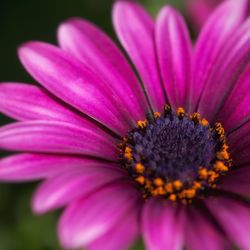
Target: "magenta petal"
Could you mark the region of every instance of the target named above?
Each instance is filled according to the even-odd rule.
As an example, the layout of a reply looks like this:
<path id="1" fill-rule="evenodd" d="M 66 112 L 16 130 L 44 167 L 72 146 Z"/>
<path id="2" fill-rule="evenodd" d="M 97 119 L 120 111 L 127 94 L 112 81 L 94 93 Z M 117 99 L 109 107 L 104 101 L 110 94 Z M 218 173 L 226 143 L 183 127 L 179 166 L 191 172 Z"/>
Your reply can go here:
<path id="1" fill-rule="evenodd" d="M 244 20 L 246 8 L 247 0 L 242 0 L 236 1 L 234 0 L 225 1 L 211 16 L 202 31 L 198 39 L 195 47 L 194 66 L 193 78 L 193 82 L 191 86 L 190 101 L 190 112 L 195 111 L 201 94 L 205 86 L 210 75 L 214 65 L 222 49 L 225 45 L 225 43 L 242 22 Z"/>
<path id="2" fill-rule="evenodd" d="M 245 167 L 232 171 L 225 176 L 221 181 L 221 182 L 219 186 L 224 190 L 230 191 L 235 193 L 243 195 L 248 196 L 250 195 L 250 167 Z"/>
<path id="3" fill-rule="evenodd" d="M 227 99 L 217 117 L 217 118 L 223 125 L 226 130 L 227 131 L 231 131 L 240 126 L 244 123 L 250 119 L 250 90 L 249 92 L 250 84 L 250 63 L 242 75 L 238 80 L 236 84 L 234 89 L 232 90 L 230 95 Z"/>
<path id="4" fill-rule="evenodd" d="M 205 87 L 199 105 L 198 111 L 205 116 L 211 121 L 214 121 L 218 112 L 223 106 L 223 105 L 230 93 L 233 89 L 241 75 L 246 69 L 249 64 L 250 60 L 250 18 L 245 23 L 241 25 L 232 37 L 228 40 L 217 59 L 213 66 L 213 69 Z"/>
<path id="5" fill-rule="evenodd" d="M 188 249 L 197 250 L 223 250 L 230 249 L 230 244 L 226 242 L 225 238 L 217 229 L 206 216 L 206 214 L 202 214 L 202 211 L 200 211 L 194 207 L 190 207 L 187 211 L 187 215 L 185 235 L 185 241 L 188 247 Z"/>
<path id="6" fill-rule="evenodd" d="M 68 106 L 54 99 L 42 88 L 28 84 L 16 83 L 2 83 L 0 86 L 0 111 L 9 116 L 15 119 L 23 121 L 28 120 L 52 120 L 63 121 L 79 125 L 86 124 L 86 123 L 90 126 L 92 123 L 93 129 L 98 127 L 93 124 L 93 123 L 72 111 Z"/>
<path id="7" fill-rule="evenodd" d="M 59 27 L 58 34 L 59 43 L 62 48 L 67 51 L 89 67 L 92 71 L 101 76 L 103 80 L 105 80 L 107 86 L 114 90 L 114 92 L 118 95 L 134 121 L 136 121 L 144 119 L 145 115 L 148 111 L 148 106 L 144 94 L 136 77 L 126 59 L 124 56 L 112 40 L 102 31 L 94 25 L 80 18 L 74 18 L 65 22 Z"/>
<path id="8" fill-rule="evenodd" d="M 172 8 L 167 6 L 162 9 L 157 19 L 156 30 L 156 43 L 158 55 L 158 59 L 162 77 L 166 92 L 170 103 L 172 107 L 176 108 L 181 107 L 187 108 L 186 102 L 187 92 L 189 88 L 190 84 L 191 74 L 191 57 L 192 47 L 191 42 L 185 22 L 180 14 L 176 10 Z"/>
<path id="9" fill-rule="evenodd" d="M 33 199 L 32 206 L 34 212 L 39 214 L 43 213 L 59 208 L 80 197 L 90 193 L 107 184 L 113 182 L 122 178 L 126 178 L 126 172 L 119 168 L 119 166 L 109 163 L 110 164 L 104 163 L 95 166 L 82 167 L 82 169 L 74 170 L 57 176 L 42 183 L 37 190 L 35 194 Z"/>
<path id="10" fill-rule="evenodd" d="M 243 166 L 250 165 L 250 145 L 249 145 L 246 147 L 241 148 L 237 151 L 236 149 L 232 154 L 233 161 L 235 166 Z"/>
<path id="11" fill-rule="evenodd" d="M 244 149 L 248 147 L 250 147 L 249 132 L 250 134 L 250 120 L 243 125 L 229 134 L 227 137 L 230 150 L 233 154 L 235 154 L 242 151 Z"/>
<path id="12" fill-rule="evenodd" d="M 0 181 L 32 181 L 46 178 L 50 178 L 62 173 L 81 169 L 86 167 L 97 166 L 103 165 L 103 162 L 94 159 L 90 159 L 81 157 L 62 155 L 35 154 L 34 154 L 19 154 L 7 157 L 0 160 Z"/>
<path id="13" fill-rule="evenodd" d="M 65 211 L 60 220 L 59 227 L 59 233 L 61 244 L 66 248 L 76 248 L 83 247 L 90 244 L 106 233 L 117 224 L 120 220 L 128 215 L 130 211 L 137 208 L 138 194 L 136 190 L 130 184 L 132 183 L 122 182 L 119 184 L 111 185 L 100 190 L 85 198 L 72 203 Z"/>
<path id="14" fill-rule="evenodd" d="M 231 239 L 242 249 L 250 249 L 250 240 L 249 236 L 250 226 L 250 207 L 244 203 L 239 201 L 221 197 L 217 197 L 219 198 L 214 198 L 206 199 L 205 202 L 208 207 L 213 215 L 224 229 L 230 239 Z"/>
<path id="15" fill-rule="evenodd" d="M 164 202 L 160 199 L 151 199 L 145 203 L 143 214 L 143 236 L 146 246 L 148 250 L 164 250 L 169 249 L 174 250 L 178 250 L 183 248 L 183 219 L 181 214 L 177 214 L 177 207 L 173 206 L 173 204 L 168 202 Z"/>
<path id="16" fill-rule="evenodd" d="M 62 50 L 46 43 L 36 42 L 31 42 L 22 46 L 19 50 L 19 57 L 25 67 L 28 71 L 35 79 L 56 96 L 77 109 L 93 118 L 122 135 L 127 133 L 128 130 L 133 122 L 126 117 L 117 97 L 106 85 L 103 81 L 101 75 L 97 76 L 84 65 Z"/>
<path id="17" fill-rule="evenodd" d="M 110 231 L 103 235 L 92 243 L 86 248 L 89 250 L 116 250 L 131 249 L 129 248 L 138 236 L 139 234 L 139 223 L 138 218 L 139 206 L 138 209 L 133 209 L 121 220 Z"/>
<path id="18" fill-rule="evenodd" d="M 209 17 L 218 4 L 219 4 L 224 1 L 222 0 L 190 0 L 186 1 L 188 16 L 191 20 L 193 25 L 194 25 L 196 30 L 198 31 L 202 28 L 206 21 Z"/>
<path id="19" fill-rule="evenodd" d="M 104 131 L 101 135 L 100 131 L 96 132 L 91 129 L 78 126 L 63 122 L 49 121 L 27 121 L 25 122 L 20 122 L 4 126 L 5 127 L 0 128 L 0 148 L 8 150 L 27 151 L 49 153 L 59 153 L 80 154 L 94 156 L 112 160 L 117 158 L 118 152 L 115 139 L 107 135 Z"/>
<path id="20" fill-rule="evenodd" d="M 146 11 L 138 4 L 134 1 L 124 1 L 120 0 L 115 2 L 113 10 L 113 21 L 115 29 L 121 43 L 135 65 L 140 75 L 146 90 L 154 109 L 158 111 L 161 111 L 166 101 L 164 95 L 157 63 L 154 38 L 154 22 Z"/>

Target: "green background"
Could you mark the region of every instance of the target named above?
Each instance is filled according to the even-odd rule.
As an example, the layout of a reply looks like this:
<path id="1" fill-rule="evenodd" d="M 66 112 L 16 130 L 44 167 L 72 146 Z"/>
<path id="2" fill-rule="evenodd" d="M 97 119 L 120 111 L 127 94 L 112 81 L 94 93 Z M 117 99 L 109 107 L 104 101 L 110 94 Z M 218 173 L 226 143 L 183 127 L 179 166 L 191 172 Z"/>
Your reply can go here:
<path id="1" fill-rule="evenodd" d="M 29 40 L 41 40 L 56 43 L 56 29 L 59 23 L 68 18 L 74 16 L 79 16 L 90 20 L 97 24 L 113 37 L 115 37 L 112 28 L 110 14 L 113 1 L 109 0 L 44 0 L 40 1 L 32 0 L 1 0 L 0 7 L 1 14 L 0 15 L 0 53 L 1 57 L 0 76 L 0 81 L 34 82 L 23 69 L 18 60 L 16 53 L 17 47 L 22 43 Z M 61 249 L 58 243 L 56 233 L 56 224 L 59 212 L 53 213 L 43 216 L 38 217 L 33 215 L 30 208 L 30 199 L 32 195 L 32 191 L 37 183 L 23 184 L 7 184 L 0 183 L 0 249 L 7 250 L 54 250 Z M 170 3 L 180 9 L 182 9 L 183 5 L 180 0 L 142 0 L 140 1 L 154 16 L 161 6 Z M 0 114 L 0 126 L 12 121 Z M 144 249 L 140 241 L 136 246 L 131 249 L 135 250 Z M 2 158 L 6 153 L 0 152 Z"/>

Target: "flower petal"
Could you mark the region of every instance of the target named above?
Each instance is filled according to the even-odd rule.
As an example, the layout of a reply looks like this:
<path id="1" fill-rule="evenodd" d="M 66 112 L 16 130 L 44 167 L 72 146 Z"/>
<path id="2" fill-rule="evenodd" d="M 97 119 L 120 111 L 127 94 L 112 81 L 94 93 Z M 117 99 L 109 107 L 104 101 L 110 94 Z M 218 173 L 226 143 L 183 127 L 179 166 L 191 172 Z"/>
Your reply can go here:
<path id="1" fill-rule="evenodd" d="M 34 196 L 32 204 L 33 211 L 38 214 L 46 213 L 46 212 L 62 207 L 71 202 L 77 198 L 82 197 L 92 192 L 109 183 L 113 182 L 122 178 L 126 178 L 126 172 L 121 169 L 117 166 L 113 164 L 109 163 L 104 163 L 94 166 L 83 167 L 80 169 L 71 171 L 57 176 L 42 183 L 37 190 Z"/>
<path id="2" fill-rule="evenodd" d="M 246 165 L 250 165 L 250 145 L 246 146 L 248 147 L 244 147 L 240 149 L 237 151 L 233 152 L 232 156 L 234 165 L 237 167 L 246 166 Z"/>
<path id="3" fill-rule="evenodd" d="M 208 215 L 205 215 L 195 207 L 190 207 L 187 211 L 187 224 L 186 226 L 187 230 L 185 230 L 185 240 L 189 248 L 187 249 L 198 250 L 202 249 L 205 250 L 211 250 L 211 249 L 215 250 L 230 249 L 230 244 L 226 242 L 225 238 L 210 221 L 205 217 Z"/>
<path id="4" fill-rule="evenodd" d="M 244 203 L 240 201 L 226 198 L 222 197 L 217 197 L 219 198 L 214 198 L 206 199 L 205 202 L 211 212 L 221 225 L 228 236 L 231 239 L 242 249 L 250 249 L 250 240 L 249 236 L 250 226 L 249 220 L 250 216 L 250 207 Z"/>
<path id="5" fill-rule="evenodd" d="M 250 119 L 250 90 L 249 92 L 250 86 L 250 63 L 242 75 L 238 80 L 236 84 L 234 89 L 232 90 L 230 95 L 226 100 L 222 108 L 217 117 L 218 120 L 222 123 L 225 130 L 230 132 L 231 131 L 238 127 L 239 127 Z"/>
<path id="6" fill-rule="evenodd" d="M 239 152 L 245 148 L 250 146 L 249 136 L 250 130 L 250 121 L 247 121 L 246 123 L 242 125 L 238 128 L 237 129 L 230 132 L 227 137 L 228 142 L 230 149 L 230 150 L 234 155 Z"/>
<path id="7" fill-rule="evenodd" d="M 182 234 L 183 226 L 182 216 L 179 214 L 177 214 L 177 207 L 171 206 L 174 205 L 168 202 L 164 203 L 159 199 L 151 199 L 145 204 L 143 212 L 143 236 L 146 246 L 148 250 L 164 250 L 168 249 L 175 250 L 183 248 L 183 244 L 182 240 L 183 236 Z"/>
<path id="8" fill-rule="evenodd" d="M 223 106 L 224 103 L 240 77 L 246 69 L 250 62 L 250 19 L 248 19 L 234 34 L 225 44 L 221 52 L 213 66 L 210 76 L 204 89 L 200 101 L 198 111 L 205 116 L 208 120 L 212 121 L 216 118 L 219 111 Z"/>
<path id="9" fill-rule="evenodd" d="M 29 73 L 41 84 L 56 96 L 80 111 L 88 115 L 106 126 L 121 135 L 125 134 L 132 124 L 131 120 L 129 121 L 119 101 L 115 94 L 106 86 L 101 77 L 94 74 L 84 65 L 62 50 L 46 43 L 36 42 L 29 42 L 21 47 L 19 50 L 19 56 L 21 61 Z"/>
<path id="10" fill-rule="evenodd" d="M 191 74 L 191 53 L 192 47 L 191 42 L 185 22 L 180 14 L 174 9 L 166 5 L 160 12 L 157 19 L 156 28 L 156 42 L 158 59 L 160 68 L 161 74 L 170 105 L 175 108 L 182 107 L 186 108 L 186 102 L 187 92 L 189 88 L 190 84 Z"/>
<path id="11" fill-rule="evenodd" d="M 207 79 L 210 75 L 218 56 L 220 53 L 226 42 L 233 33 L 243 21 L 245 17 L 246 3 L 248 2 L 245 0 L 236 1 L 234 0 L 229 0 L 220 5 L 214 12 L 209 19 L 198 38 L 195 48 L 194 63 L 193 82 L 191 86 L 190 101 L 190 112 L 196 111 L 200 96 L 203 90 L 207 83 Z"/>
<path id="12" fill-rule="evenodd" d="M 88 245 L 106 233 L 123 218 L 130 213 L 128 212 L 137 208 L 138 194 L 136 190 L 130 184 L 132 183 L 121 182 L 120 184 L 110 185 L 98 191 L 87 197 L 72 203 L 65 211 L 59 223 L 59 235 L 62 246 L 66 248 L 78 248 Z"/>
<path id="13" fill-rule="evenodd" d="M 0 84 L 0 111 L 9 116 L 15 119 L 23 121 L 28 120 L 52 120 L 63 121 L 83 126 L 81 125 L 85 124 L 92 125 L 94 130 L 99 128 L 89 121 L 91 120 L 79 115 L 75 112 L 70 107 L 65 104 L 54 98 L 44 89 L 33 85 L 20 83 L 15 83 L 4 83 Z"/>
<path id="14" fill-rule="evenodd" d="M 128 249 L 128 247 L 132 245 L 132 244 L 138 236 L 139 234 L 139 228 L 138 215 L 139 209 L 133 209 L 130 213 L 126 215 L 123 219 L 108 232 L 96 240 L 87 247 L 88 250 L 115 250 Z"/>
<path id="15" fill-rule="evenodd" d="M 32 181 L 46 178 L 50 178 L 62 173 L 70 171 L 78 170 L 86 167 L 99 166 L 104 163 L 95 159 L 90 159 L 82 157 L 62 155 L 36 154 L 18 154 L 12 156 L 6 157 L 0 160 L 0 180 L 9 182 L 10 181 Z"/>
<path id="16" fill-rule="evenodd" d="M 161 111 L 166 101 L 164 95 L 163 89 L 158 68 L 154 40 L 154 22 L 146 11 L 138 4 L 134 1 L 126 1 L 120 0 L 115 2 L 113 10 L 113 22 L 118 37 L 121 43 L 135 65 L 140 75 L 149 98 L 153 107 L 157 111 Z"/>
<path id="17" fill-rule="evenodd" d="M 242 168 L 232 171 L 225 176 L 221 181 L 221 182 L 219 186 L 223 189 L 227 191 L 230 191 L 239 194 L 243 195 L 248 196 L 250 195 L 250 167 L 242 167 Z"/>
<path id="18" fill-rule="evenodd" d="M 116 143 L 115 139 L 105 133 L 96 132 L 88 128 L 80 127 L 65 122 L 45 121 L 27 121 L 25 122 L 20 122 L 5 126 L 0 129 L 0 148 L 10 150 L 37 152 L 50 153 L 56 153 L 79 154 L 93 156 L 111 160 L 116 159 L 118 153 L 116 147 Z"/>
<path id="19" fill-rule="evenodd" d="M 145 96 L 136 77 L 126 59 L 124 56 L 115 44 L 107 35 L 94 25 L 80 18 L 72 18 L 65 22 L 59 27 L 58 36 L 60 46 L 78 59 L 98 75 L 102 76 L 108 86 L 113 89 L 128 111 L 134 121 L 136 121 L 144 119 L 146 113 L 149 111 Z"/>

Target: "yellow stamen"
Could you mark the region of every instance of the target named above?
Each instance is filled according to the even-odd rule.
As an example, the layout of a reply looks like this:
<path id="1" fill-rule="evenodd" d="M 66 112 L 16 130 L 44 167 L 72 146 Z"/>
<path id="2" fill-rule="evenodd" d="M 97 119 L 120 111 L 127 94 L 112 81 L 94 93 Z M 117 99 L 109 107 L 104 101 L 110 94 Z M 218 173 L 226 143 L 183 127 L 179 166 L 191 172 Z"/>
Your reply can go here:
<path id="1" fill-rule="evenodd" d="M 174 191 L 173 188 L 173 184 L 170 182 L 165 185 L 165 189 L 168 193 L 172 193 Z"/>
<path id="2" fill-rule="evenodd" d="M 136 179 L 137 182 L 142 185 L 145 183 L 145 179 L 144 176 L 138 176 Z"/>
<path id="3" fill-rule="evenodd" d="M 196 112 L 191 115 L 191 119 L 195 122 L 198 122 L 201 118 L 200 114 Z"/>
<path id="4" fill-rule="evenodd" d="M 177 109 L 177 115 L 181 118 L 183 118 L 185 114 L 185 112 L 183 108 L 181 107 Z"/>
<path id="5" fill-rule="evenodd" d="M 146 127 L 147 123 L 147 121 L 145 120 L 143 121 L 138 121 L 137 123 L 137 127 L 143 129 Z"/>
<path id="6" fill-rule="evenodd" d="M 194 198 L 196 194 L 196 190 L 194 189 L 185 189 L 187 190 L 183 190 L 181 193 L 182 197 L 188 198 L 189 199 Z"/>
<path id="7" fill-rule="evenodd" d="M 172 201 L 176 201 L 176 195 L 174 194 L 172 194 L 167 198 Z"/>
<path id="8" fill-rule="evenodd" d="M 136 172 L 142 174 L 145 170 L 145 168 L 143 164 L 139 163 L 138 162 L 135 166 L 135 168 Z"/>
<path id="9" fill-rule="evenodd" d="M 205 119 L 204 118 L 201 120 L 201 124 L 204 126 L 208 126 L 209 124 L 209 122 Z"/>
<path id="10" fill-rule="evenodd" d="M 217 153 L 217 158 L 220 160 L 228 160 L 230 158 L 229 153 L 225 150 L 221 151 Z"/>
<path id="11" fill-rule="evenodd" d="M 208 182 L 211 183 L 213 183 L 219 176 L 219 174 L 218 174 L 214 171 L 208 171 L 209 178 Z"/>
<path id="12" fill-rule="evenodd" d="M 161 113 L 159 112 L 154 112 L 154 116 L 155 118 L 159 118 L 161 115 Z"/>
<path id="13" fill-rule="evenodd" d="M 165 195 L 166 193 L 166 192 L 162 186 L 157 188 L 157 193 L 160 195 Z"/>
<path id="14" fill-rule="evenodd" d="M 217 171 L 225 172 L 228 171 L 228 167 L 221 161 L 217 161 L 214 166 L 214 170 Z"/>
<path id="15" fill-rule="evenodd" d="M 197 190 L 197 189 L 201 189 L 202 188 L 202 184 L 199 182 L 195 182 L 194 181 L 193 188 Z"/>
<path id="16" fill-rule="evenodd" d="M 163 186 L 164 184 L 163 180 L 161 178 L 157 178 L 154 180 L 154 184 L 159 187 L 159 186 Z"/>
<path id="17" fill-rule="evenodd" d="M 132 160 L 133 159 L 132 154 L 132 149 L 131 148 L 127 146 L 125 149 L 125 151 L 124 155 L 128 160 Z"/>
<path id="18" fill-rule="evenodd" d="M 202 179 L 207 179 L 208 175 L 208 173 L 207 169 L 203 168 L 202 167 L 199 171 L 199 177 Z"/>
<path id="19" fill-rule="evenodd" d="M 183 185 L 181 181 L 177 180 L 173 182 L 173 186 L 176 191 L 177 189 L 177 191 L 181 189 Z"/>

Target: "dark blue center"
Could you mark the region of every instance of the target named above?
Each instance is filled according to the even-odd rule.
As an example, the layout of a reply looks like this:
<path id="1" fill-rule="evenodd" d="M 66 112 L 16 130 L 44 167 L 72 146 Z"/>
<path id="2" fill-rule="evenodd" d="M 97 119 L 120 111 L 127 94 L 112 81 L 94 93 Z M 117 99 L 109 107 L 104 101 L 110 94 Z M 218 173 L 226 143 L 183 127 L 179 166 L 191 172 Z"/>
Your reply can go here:
<path id="1" fill-rule="evenodd" d="M 221 143 L 215 131 L 208 125 L 205 126 L 199 122 L 195 122 L 187 116 L 179 117 L 176 112 L 168 112 L 155 119 L 154 117 L 148 117 L 148 124 L 142 129 L 137 128 L 130 132 L 127 138 L 129 147 L 132 148 L 134 164 L 141 162 L 145 167 L 145 176 L 150 179 L 154 179 L 158 177 L 162 178 L 167 182 L 175 180 L 181 180 L 184 184 L 196 179 L 198 174 L 198 169 L 201 167 L 206 168 L 209 170 L 212 168 L 216 153 L 221 148 Z"/>

